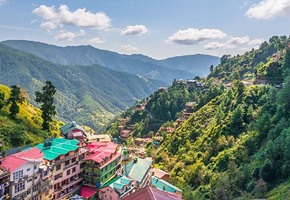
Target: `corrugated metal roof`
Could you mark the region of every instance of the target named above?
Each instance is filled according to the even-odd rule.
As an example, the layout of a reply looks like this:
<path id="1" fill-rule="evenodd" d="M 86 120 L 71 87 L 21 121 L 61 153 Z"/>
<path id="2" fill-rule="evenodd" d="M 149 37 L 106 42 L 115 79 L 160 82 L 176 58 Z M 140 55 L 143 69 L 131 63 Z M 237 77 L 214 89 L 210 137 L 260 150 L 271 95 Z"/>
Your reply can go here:
<path id="1" fill-rule="evenodd" d="M 126 165 L 124 170 L 126 175 L 131 178 L 139 182 L 141 182 L 144 177 L 146 174 L 152 163 L 152 159 L 150 158 L 148 158 L 144 159 L 138 158 L 136 163 L 131 163 L 131 162 Z M 131 171 L 130 169 L 131 167 Z"/>
<path id="2" fill-rule="evenodd" d="M 64 155 L 71 151 L 75 151 L 78 147 L 79 148 L 78 144 L 78 140 L 75 139 L 71 140 L 66 139 L 62 138 L 54 138 L 52 142 L 52 144 L 50 148 L 46 148 L 46 149 L 43 148 L 43 144 L 38 144 L 36 147 L 42 151 L 44 155 L 44 159 L 49 160 L 53 160 L 59 156 L 62 155 Z"/>
<path id="3" fill-rule="evenodd" d="M 161 179 L 159 179 L 154 176 L 151 179 L 152 185 L 158 189 L 173 193 L 178 192 L 182 193 L 182 190 L 165 181 Z"/>

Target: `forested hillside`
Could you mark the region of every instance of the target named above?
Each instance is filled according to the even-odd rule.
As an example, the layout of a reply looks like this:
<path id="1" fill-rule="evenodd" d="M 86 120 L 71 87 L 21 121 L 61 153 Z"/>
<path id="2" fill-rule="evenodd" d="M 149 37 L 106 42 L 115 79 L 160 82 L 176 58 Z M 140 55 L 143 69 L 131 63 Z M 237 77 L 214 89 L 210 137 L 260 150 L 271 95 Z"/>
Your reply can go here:
<path id="1" fill-rule="evenodd" d="M 177 80 L 166 90 L 158 91 L 142 101 L 139 105 L 145 105 L 143 109 L 139 109 L 137 104 L 122 114 L 121 118 L 128 119 L 124 126 L 135 125 L 131 137 L 153 137 L 157 135 L 164 137 L 155 160 L 155 166 L 170 172 L 172 183 L 184 189 L 184 199 L 254 199 L 258 198 L 277 199 L 286 199 L 290 196 L 289 192 L 290 184 L 290 161 L 290 112 L 290 50 L 287 44 L 290 40 L 285 36 L 279 37 L 275 36 L 262 44 L 260 48 L 241 55 L 234 56 L 226 55 L 222 57 L 221 62 L 206 79 L 194 80 L 195 86 L 190 85 L 185 81 Z M 111 124 L 107 131 L 117 137 L 120 120 Z M 185 113 L 184 109 L 188 101 L 192 103 L 192 113 Z M 153 145 L 147 145 L 147 155 L 151 155 Z M 161 127 L 172 127 L 174 131 L 164 131 Z M 184 114 L 191 114 L 187 120 L 183 118 Z"/>
<path id="2" fill-rule="evenodd" d="M 214 56 L 206 55 L 195 55 L 179 57 L 175 57 L 163 60 L 158 60 L 142 55 L 125 55 L 105 50 L 98 49 L 91 46 L 73 46 L 61 47 L 38 42 L 19 40 L 9 40 L 0 42 L 14 48 L 28 52 L 38 56 L 48 61 L 59 64 L 68 65 L 91 65 L 96 64 L 115 70 L 122 71 L 137 75 L 141 75 L 146 77 L 163 81 L 170 84 L 174 78 L 179 79 L 189 79 L 197 75 L 204 77 L 209 74 L 209 69 L 211 65 L 216 66 L 219 62 L 219 58 Z"/>
<path id="3" fill-rule="evenodd" d="M 140 77 L 123 72 L 119 72 L 102 67 L 98 65 L 86 66 L 68 66 L 54 64 L 28 53 L 11 48 L 1 44 L 0 47 L 0 82 L 9 85 L 19 85 L 25 88 L 29 91 L 31 102 L 34 103 L 34 93 L 41 88 L 46 80 L 51 81 L 58 91 L 56 94 L 56 105 L 58 117 L 67 121 L 74 120 L 81 124 L 87 125 L 98 130 L 105 126 L 115 114 L 125 109 L 136 101 L 149 95 L 159 87 L 165 85 L 162 82 L 145 78 L 141 76 Z"/>
<path id="4" fill-rule="evenodd" d="M 287 45 L 289 38 L 285 37 L 272 37 L 269 42 L 263 43 L 259 49 L 234 57 L 224 56 L 220 64 L 209 76 L 207 80 L 216 85 L 223 85 L 216 94 L 208 98 L 209 102 L 202 105 L 192 114 L 190 118 L 186 121 L 171 134 L 166 135 L 162 145 L 162 150 L 158 155 L 155 162 L 158 167 L 170 171 L 173 183 L 185 189 L 184 199 L 251 199 L 255 198 L 284 199 L 289 198 L 290 156 L 290 115 L 289 111 L 290 93 L 290 84 L 289 65 L 290 51 Z"/>
<path id="5" fill-rule="evenodd" d="M 12 120 L 9 116 L 10 112 L 9 109 L 11 105 L 6 103 L 10 96 L 10 87 L 0 84 L 0 138 L 3 143 L 3 147 L 2 145 L 0 150 L 5 152 L 8 148 L 23 146 L 28 145 L 34 145 L 44 141 L 46 139 L 51 136 L 51 133 L 46 132 L 41 129 L 42 120 L 41 115 L 41 111 L 28 103 L 29 100 L 27 95 L 25 99 L 22 103 L 18 103 L 19 107 L 19 112 L 16 116 L 16 120 Z M 52 134 L 59 135 L 59 128 L 62 123 L 54 120 L 51 129 Z M 26 89 L 21 88 L 25 93 Z"/>

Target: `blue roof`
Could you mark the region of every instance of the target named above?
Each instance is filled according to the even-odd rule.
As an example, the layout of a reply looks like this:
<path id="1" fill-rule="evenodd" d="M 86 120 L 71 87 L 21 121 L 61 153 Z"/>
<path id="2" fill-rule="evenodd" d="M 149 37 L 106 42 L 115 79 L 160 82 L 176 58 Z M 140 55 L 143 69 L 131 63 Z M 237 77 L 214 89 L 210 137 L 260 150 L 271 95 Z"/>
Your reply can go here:
<path id="1" fill-rule="evenodd" d="M 152 176 L 151 181 L 153 186 L 160 190 L 164 190 L 164 191 L 173 193 L 178 192 L 182 193 L 182 190 L 165 181 L 161 179 L 159 179 L 154 176 Z"/>
<path id="2" fill-rule="evenodd" d="M 129 184 L 132 180 L 125 176 L 121 176 L 123 177 L 120 177 L 113 182 L 111 182 L 111 184 L 109 186 L 114 189 L 122 189 L 124 186 Z"/>

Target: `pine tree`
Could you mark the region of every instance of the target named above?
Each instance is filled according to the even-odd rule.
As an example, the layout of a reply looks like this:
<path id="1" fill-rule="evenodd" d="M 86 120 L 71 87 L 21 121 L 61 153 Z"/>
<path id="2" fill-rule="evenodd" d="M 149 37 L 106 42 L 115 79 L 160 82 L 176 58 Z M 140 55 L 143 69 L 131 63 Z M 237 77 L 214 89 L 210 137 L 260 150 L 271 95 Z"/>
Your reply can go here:
<path id="1" fill-rule="evenodd" d="M 16 116 L 19 112 L 19 107 L 17 103 L 22 103 L 24 99 L 25 98 L 21 97 L 21 91 L 20 87 L 19 87 L 15 85 L 13 85 L 12 87 L 11 85 L 11 89 L 10 98 L 8 100 L 8 104 L 11 104 L 10 109 L 9 108 L 10 113 L 9 115 L 11 119 L 16 119 Z"/>
<path id="2" fill-rule="evenodd" d="M 53 97 L 56 92 L 56 90 L 55 88 L 50 81 L 46 81 L 46 85 L 42 88 L 42 93 L 38 91 L 36 92 L 35 93 L 36 97 L 35 101 L 42 104 L 41 106 L 42 116 L 41 114 L 43 121 L 42 126 L 43 130 L 48 130 L 49 132 L 49 124 L 52 120 L 52 117 L 56 115 L 56 113 L 54 103 L 54 99 Z"/>

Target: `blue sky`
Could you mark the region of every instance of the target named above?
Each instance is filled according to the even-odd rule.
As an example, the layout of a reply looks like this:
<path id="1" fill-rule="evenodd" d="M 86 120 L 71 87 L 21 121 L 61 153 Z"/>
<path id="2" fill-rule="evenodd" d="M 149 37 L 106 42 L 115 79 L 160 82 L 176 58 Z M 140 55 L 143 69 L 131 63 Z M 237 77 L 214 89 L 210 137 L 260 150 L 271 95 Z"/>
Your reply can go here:
<path id="1" fill-rule="evenodd" d="M 27 0 L 23 1 L 17 0 L 0 0 L 0 40 L 19 39 L 38 41 L 61 46 L 72 45 L 91 45 L 95 47 L 127 54 L 140 53 L 159 59 L 173 56 L 200 53 L 216 55 L 243 53 L 253 47 L 257 47 L 260 43 L 274 35 L 289 35 L 290 13 L 290 0 L 160 0 L 103 0 L 45 1 Z"/>

